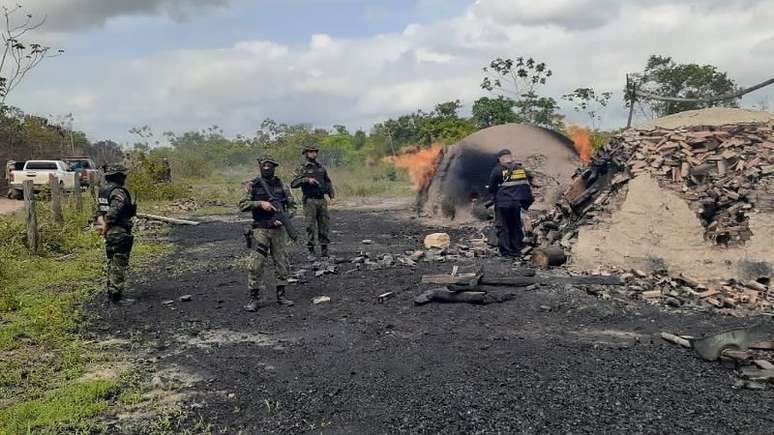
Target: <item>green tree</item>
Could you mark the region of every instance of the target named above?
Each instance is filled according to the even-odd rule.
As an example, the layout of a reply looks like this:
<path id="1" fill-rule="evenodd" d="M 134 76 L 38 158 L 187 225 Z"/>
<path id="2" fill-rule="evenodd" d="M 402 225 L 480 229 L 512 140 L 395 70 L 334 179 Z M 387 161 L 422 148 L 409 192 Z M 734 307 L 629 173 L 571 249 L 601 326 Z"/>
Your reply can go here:
<path id="1" fill-rule="evenodd" d="M 353 138 L 353 145 L 356 151 L 357 150 L 361 150 L 366 147 L 367 142 L 367 138 L 368 140 L 366 133 L 362 130 L 357 130 Z"/>
<path id="2" fill-rule="evenodd" d="M 488 67 L 483 68 L 484 76 L 481 84 L 481 88 L 499 95 L 499 96 L 513 98 L 515 102 L 515 107 L 520 119 L 536 125 L 552 128 L 560 128 L 563 118 L 559 113 L 559 106 L 554 98 L 541 96 L 539 92 L 553 74 L 546 64 L 531 58 L 518 57 L 514 60 L 498 58 L 489 63 Z"/>
<path id="3" fill-rule="evenodd" d="M 612 96 L 612 92 L 606 92 L 598 93 L 592 88 L 578 88 L 572 92 L 562 96 L 563 99 L 573 104 L 573 110 L 579 113 L 583 113 L 588 116 L 593 129 L 597 128 L 602 119 L 602 112 L 607 106 Z"/>
<path id="4" fill-rule="evenodd" d="M 631 76 L 637 89 L 661 96 L 667 97 L 690 98 L 709 98 L 732 93 L 738 90 L 736 82 L 729 77 L 727 73 L 719 71 L 715 66 L 709 65 L 687 64 L 678 64 L 670 57 L 666 56 L 652 55 L 648 60 L 643 72 Z M 712 101 L 714 102 L 676 102 L 652 100 L 643 100 L 638 97 L 638 102 L 642 102 L 652 111 L 655 116 L 663 116 L 684 111 L 717 106 L 738 107 L 739 99 Z M 631 96 L 629 91 L 625 92 L 627 105 L 631 104 Z"/>
<path id="5" fill-rule="evenodd" d="M 516 104 L 515 100 L 501 96 L 495 98 L 484 97 L 474 102 L 472 110 L 472 121 L 476 127 L 481 129 L 503 124 L 524 121 L 515 113 Z"/>

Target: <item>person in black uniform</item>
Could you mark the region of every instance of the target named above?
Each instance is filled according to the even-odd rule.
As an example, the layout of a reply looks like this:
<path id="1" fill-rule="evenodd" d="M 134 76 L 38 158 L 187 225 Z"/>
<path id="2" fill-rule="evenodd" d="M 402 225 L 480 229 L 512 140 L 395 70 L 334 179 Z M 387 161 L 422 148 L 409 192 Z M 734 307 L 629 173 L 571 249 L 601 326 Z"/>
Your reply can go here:
<path id="1" fill-rule="evenodd" d="M 491 172 L 489 184 L 489 192 L 494 198 L 499 250 L 502 256 L 520 256 L 524 235 L 521 217 L 521 210 L 528 210 L 534 201 L 534 199 L 527 172 L 521 163 L 514 160 L 510 150 L 504 149 L 497 153 L 498 164 Z"/>
<path id="2" fill-rule="evenodd" d="M 322 257 L 328 257 L 329 233 L 329 224 L 330 218 L 328 208 L 328 202 L 325 198 L 326 194 L 332 201 L 335 197 L 335 192 L 333 184 L 326 169 L 318 160 L 319 146 L 313 143 L 302 150 L 306 160 L 302 166 L 297 169 L 295 176 L 291 182 L 291 187 L 295 189 L 301 188 L 303 195 L 303 206 L 307 227 L 308 240 L 307 245 L 310 255 L 315 255 L 315 239 L 319 242 Z"/>

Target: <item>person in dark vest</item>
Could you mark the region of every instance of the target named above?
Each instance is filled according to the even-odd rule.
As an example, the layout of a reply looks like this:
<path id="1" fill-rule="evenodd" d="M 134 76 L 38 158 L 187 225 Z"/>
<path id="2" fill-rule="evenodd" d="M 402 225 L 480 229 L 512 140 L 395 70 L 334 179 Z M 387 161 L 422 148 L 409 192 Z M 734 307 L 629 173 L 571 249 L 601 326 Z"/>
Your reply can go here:
<path id="1" fill-rule="evenodd" d="M 310 255 L 315 255 L 315 239 L 319 242 L 322 257 L 328 257 L 329 233 L 329 219 L 328 204 L 325 195 L 332 201 L 335 197 L 335 191 L 326 169 L 317 159 L 319 152 L 319 145 L 308 145 L 302 150 L 306 159 L 305 163 L 297 169 L 295 176 L 290 184 L 293 189 L 302 188 L 304 212 L 307 227 L 308 240 L 307 245 Z"/>
<path id="2" fill-rule="evenodd" d="M 129 264 L 129 260 L 134 240 L 132 233 L 133 225 L 131 219 L 136 215 L 137 207 L 132 202 L 129 191 L 124 187 L 128 170 L 122 165 L 111 165 L 104 167 L 106 185 L 99 191 L 98 202 L 98 207 L 96 212 L 97 230 L 105 239 L 107 263 L 106 274 L 106 288 L 108 300 L 115 303 L 121 299 L 125 290 L 126 274 Z"/>
<path id="3" fill-rule="evenodd" d="M 253 220 L 252 230 L 248 244 L 254 252 L 252 252 L 248 272 L 248 287 L 250 294 L 250 299 L 244 310 L 254 313 L 260 306 L 260 297 L 261 281 L 270 255 L 273 262 L 276 281 L 276 303 L 285 306 L 293 306 L 294 302 L 285 297 L 286 287 L 289 276 L 289 263 L 287 251 L 287 239 L 286 230 L 277 215 L 278 211 L 286 212 L 290 201 L 287 189 L 275 172 L 280 163 L 268 156 L 258 159 L 260 166 L 260 175 L 247 185 L 243 196 L 239 203 L 239 207 L 242 212 L 251 212 Z"/>
<path id="4" fill-rule="evenodd" d="M 529 180 L 529 175 L 521 163 L 514 160 L 510 150 L 504 149 L 497 153 L 498 164 L 490 174 L 489 191 L 494 200 L 499 249 L 502 256 L 520 256 L 524 235 L 521 217 L 521 210 L 528 210 L 534 201 L 533 195 Z"/>

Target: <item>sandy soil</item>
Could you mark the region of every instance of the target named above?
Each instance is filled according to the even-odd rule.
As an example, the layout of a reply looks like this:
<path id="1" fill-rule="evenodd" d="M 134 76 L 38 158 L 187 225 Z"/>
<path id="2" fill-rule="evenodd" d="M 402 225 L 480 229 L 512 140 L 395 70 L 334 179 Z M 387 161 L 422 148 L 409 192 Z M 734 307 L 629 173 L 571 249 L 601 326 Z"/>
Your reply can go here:
<path id="1" fill-rule="evenodd" d="M 0 198 L 0 215 L 11 213 L 23 209 L 24 205 L 24 201 L 12 200 L 5 198 Z"/>
<path id="2" fill-rule="evenodd" d="M 687 111 L 645 122 L 636 128 L 651 129 L 659 127 L 670 129 L 690 126 L 711 125 L 722 125 L 740 123 L 759 123 L 774 122 L 774 114 L 766 112 L 743 109 L 717 107 L 706 109 Z"/>
<path id="3" fill-rule="evenodd" d="M 637 268 L 650 271 L 655 267 L 666 266 L 672 273 L 682 273 L 697 279 L 723 279 L 733 277 L 748 279 L 756 277 L 746 276 L 749 265 L 762 262 L 774 266 L 774 247 L 771 243 L 774 238 L 774 214 L 760 213 L 753 215 L 750 222 L 753 238 L 744 247 L 732 248 L 718 247 L 703 239 L 704 230 L 695 213 L 689 207 L 687 202 L 668 190 L 660 188 L 655 180 L 644 174 L 630 181 L 626 198 L 620 210 L 613 210 L 609 218 L 594 226 L 581 227 L 576 245 L 573 250 L 575 266 L 582 269 L 594 269 L 599 265 L 612 265 L 624 268 Z"/>
<path id="4" fill-rule="evenodd" d="M 771 391 L 735 390 L 733 372 L 720 364 L 704 363 L 685 350 L 653 338 L 660 330 L 697 335 L 748 322 L 705 313 L 682 316 L 634 301 L 603 301 L 576 287 L 518 290 L 516 301 L 485 306 L 434 304 L 416 307 L 411 300 L 426 288 L 417 283 L 423 273 L 449 273 L 453 264 L 420 262 L 417 268 L 394 267 L 377 271 L 356 271 L 350 263 L 339 264 L 339 273 L 316 278 L 310 273 L 287 293 L 298 304 L 289 310 L 269 303 L 255 314 L 242 311 L 246 299 L 245 274 L 238 264 L 245 253 L 240 224 L 216 221 L 196 227 L 176 227 L 170 237 L 179 250 L 148 273 L 132 276 L 131 305 L 106 307 L 97 302 L 86 308 L 92 321 L 81 328 L 100 339 L 126 339 L 132 342 L 130 350 L 144 352 L 147 369 L 162 374 L 172 370 L 188 375 L 168 393 L 182 394 L 190 424 L 203 420 L 213 424 L 214 433 L 738 433 L 767 432 L 774 424 L 774 414 L 762 411 L 771 404 Z M 426 227 L 407 213 L 334 211 L 332 254 L 348 259 L 365 249 L 373 254 L 401 252 L 419 247 L 425 234 L 442 228 Z M 507 275 L 513 264 L 498 258 L 475 259 L 492 275 Z M 310 268 L 301 246 L 292 250 L 293 271 Z M 454 241 L 466 240 L 466 229 L 449 231 Z M 328 295 L 332 302 L 314 306 L 313 297 Z M 376 298 L 388 290 L 396 295 L 380 305 Z M 127 433 L 119 418 L 113 427 L 114 433 Z M 192 302 L 179 302 L 178 296 L 192 294 Z"/>

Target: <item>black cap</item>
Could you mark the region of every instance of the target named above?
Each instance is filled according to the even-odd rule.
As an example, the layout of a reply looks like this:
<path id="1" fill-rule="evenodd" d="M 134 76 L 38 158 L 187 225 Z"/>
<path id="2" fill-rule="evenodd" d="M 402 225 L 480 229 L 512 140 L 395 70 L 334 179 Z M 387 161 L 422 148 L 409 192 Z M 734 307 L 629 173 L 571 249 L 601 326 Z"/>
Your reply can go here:
<path id="1" fill-rule="evenodd" d="M 318 152 L 320 151 L 320 147 L 318 144 L 314 143 L 310 144 L 307 144 L 307 145 L 303 147 L 302 154 L 304 154 L 310 151 L 314 151 Z"/>
<path id="2" fill-rule="evenodd" d="M 506 155 L 512 155 L 512 152 L 508 149 L 501 149 L 497 154 L 497 158 L 499 158 Z"/>
<path id="3" fill-rule="evenodd" d="M 259 163 L 259 164 L 263 165 L 265 163 L 271 163 L 275 165 L 275 166 L 279 166 L 280 165 L 278 161 L 272 157 L 270 156 L 262 156 L 257 159 Z"/>

